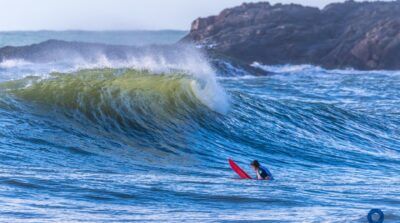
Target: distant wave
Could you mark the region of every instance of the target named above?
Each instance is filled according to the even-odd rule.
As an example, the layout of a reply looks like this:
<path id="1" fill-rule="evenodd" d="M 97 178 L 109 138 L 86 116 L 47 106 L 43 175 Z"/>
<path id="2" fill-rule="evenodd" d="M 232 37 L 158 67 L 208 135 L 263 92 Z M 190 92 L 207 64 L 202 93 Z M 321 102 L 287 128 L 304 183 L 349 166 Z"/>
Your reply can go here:
<path id="1" fill-rule="evenodd" d="M 363 74 L 399 74 L 400 76 L 400 71 L 384 70 L 370 70 L 368 71 L 356 70 L 352 68 L 344 69 L 326 69 L 319 66 L 309 64 L 291 65 L 293 64 L 273 65 L 265 65 L 258 62 L 254 62 L 250 65 L 253 67 L 261 69 L 268 72 L 277 73 L 311 73 L 316 75 L 320 75 L 321 73 L 342 74 L 348 74 L 352 75 Z"/>
<path id="2" fill-rule="evenodd" d="M 0 63 L 0 69 L 6 69 L 18 67 L 29 65 L 31 65 L 31 63 L 22 59 L 7 59 L 9 60 L 5 60 L 1 62 Z"/>

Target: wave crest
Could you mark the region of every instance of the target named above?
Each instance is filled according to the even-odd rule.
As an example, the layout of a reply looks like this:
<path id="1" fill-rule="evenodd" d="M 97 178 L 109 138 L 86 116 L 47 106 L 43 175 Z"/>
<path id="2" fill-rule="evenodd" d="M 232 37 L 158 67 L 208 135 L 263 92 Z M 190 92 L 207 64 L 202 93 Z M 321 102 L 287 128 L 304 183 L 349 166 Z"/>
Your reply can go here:
<path id="1" fill-rule="evenodd" d="M 91 119 L 103 123 L 117 121 L 119 125 L 130 125 L 140 123 L 146 123 L 178 120 L 184 117 L 204 110 L 206 107 L 217 112 L 222 112 L 226 111 L 227 102 L 225 97 L 221 96 L 221 90 L 216 82 L 202 81 L 183 72 L 164 74 L 155 74 L 149 71 L 129 69 L 90 69 L 67 74 L 63 73 L 52 73 L 46 80 L 39 77 L 28 77 L 21 80 L 2 83 L 0 88 L 24 100 L 41 104 L 46 106 L 60 108 L 64 110 L 81 112 Z"/>

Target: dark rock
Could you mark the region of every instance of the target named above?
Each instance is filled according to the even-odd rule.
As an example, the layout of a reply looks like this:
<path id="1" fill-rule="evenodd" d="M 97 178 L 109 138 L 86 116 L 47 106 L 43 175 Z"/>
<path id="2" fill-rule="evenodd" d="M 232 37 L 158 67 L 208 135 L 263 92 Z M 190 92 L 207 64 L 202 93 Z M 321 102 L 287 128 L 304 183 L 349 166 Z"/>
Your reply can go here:
<path id="1" fill-rule="evenodd" d="M 131 46 L 117 46 L 102 44 L 91 43 L 75 42 L 70 42 L 58 40 L 49 40 L 41 43 L 17 47 L 7 46 L 0 49 L 0 62 L 9 59 L 23 59 L 31 62 L 42 63 L 57 62 L 82 58 L 88 61 L 93 61 L 97 60 L 99 55 L 103 55 L 110 59 L 117 59 L 121 60 L 127 58 L 127 54 L 131 52 L 136 52 L 138 48 Z"/>
<path id="2" fill-rule="evenodd" d="M 317 8 L 303 6 L 295 4 L 280 4 L 272 5 L 268 3 L 247 3 L 237 7 L 223 10 L 219 15 L 206 18 L 199 18 L 192 23 L 191 31 L 182 41 L 191 41 L 206 48 L 211 52 L 230 57 L 248 64 L 256 61 L 266 64 L 311 64 L 318 65 L 328 68 L 352 68 L 368 70 L 373 69 L 400 69 L 400 1 L 390 2 L 362 2 L 346 1 L 348 2 L 330 4 L 321 10 Z"/>

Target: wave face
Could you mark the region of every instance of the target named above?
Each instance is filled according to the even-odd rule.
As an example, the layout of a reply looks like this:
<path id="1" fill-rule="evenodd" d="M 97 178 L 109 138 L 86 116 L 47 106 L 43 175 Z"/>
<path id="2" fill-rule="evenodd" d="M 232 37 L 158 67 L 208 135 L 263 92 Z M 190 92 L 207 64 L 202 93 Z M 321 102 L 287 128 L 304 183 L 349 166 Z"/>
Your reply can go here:
<path id="1" fill-rule="evenodd" d="M 197 81 L 183 74 L 154 74 L 147 71 L 112 69 L 95 69 L 93 70 L 82 70 L 71 74 L 53 73 L 46 79 L 35 77 L 27 77 L 21 80 L 6 82 L 2 86 L 7 93 L 15 96 L 25 102 L 38 104 L 43 108 L 50 108 L 72 115 L 77 112 L 99 125 L 114 126 L 118 129 L 124 127 L 129 130 L 133 127 L 140 131 L 147 129 L 155 122 L 166 121 L 172 121 L 178 118 L 201 110 L 201 102 L 206 101 L 201 94 L 203 90 L 198 88 Z M 213 108 L 213 104 L 202 104 L 212 110 L 220 111 L 218 106 Z"/>
<path id="2" fill-rule="evenodd" d="M 94 60 L 70 57 L 63 61 L 36 61 L 23 58 L 10 58 L 0 63 L 0 168 L 0 197 L 4 205 L 0 212 L 0 219 L 47 221 L 158 221 L 162 220 L 204 222 L 221 221 L 332 222 L 365 222 L 368 211 L 372 208 L 381 208 L 385 213 L 385 222 L 399 222 L 400 184 L 398 174 L 400 170 L 400 76 L 398 72 L 379 71 L 327 70 L 309 65 L 299 66 L 267 66 L 256 63 L 252 65 L 276 74 L 267 76 L 217 76 L 205 57 L 192 49 L 160 53 L 156 50 L 118 59 L 101 56 Z M 226 163 L 231 156 L 248 172 L 254 175 L 247 163 L 256 158 L 270 169 L 276 180 L 269 182 L 239 180 Z"/>

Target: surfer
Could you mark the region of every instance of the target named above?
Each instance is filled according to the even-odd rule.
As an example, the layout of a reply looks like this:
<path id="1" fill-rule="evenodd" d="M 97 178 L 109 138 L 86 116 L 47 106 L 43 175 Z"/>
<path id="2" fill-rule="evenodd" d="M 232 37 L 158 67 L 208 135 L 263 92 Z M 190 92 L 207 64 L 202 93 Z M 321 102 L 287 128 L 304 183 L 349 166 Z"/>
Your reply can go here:
<path id="1" fill-rule="evenodd" d="M 267 168 L 261 167 L 260 163 L 256 160 L 255 160 L 251 162 L 251 166 L 255 171 L 257 175 L 257 179 L 260 180 L 271 180 L 273 179 L 272 175 Z"/>

